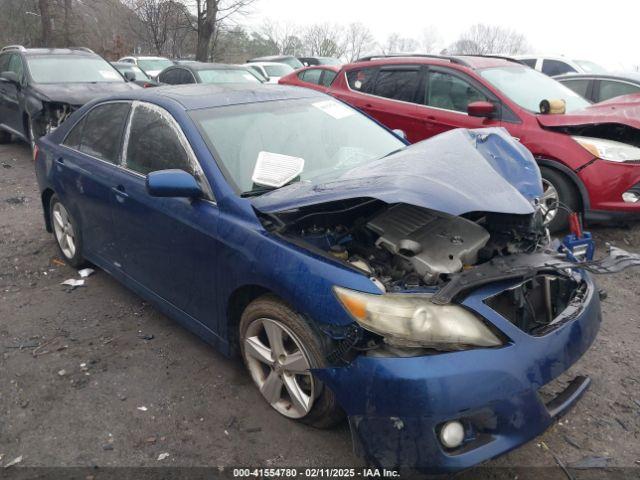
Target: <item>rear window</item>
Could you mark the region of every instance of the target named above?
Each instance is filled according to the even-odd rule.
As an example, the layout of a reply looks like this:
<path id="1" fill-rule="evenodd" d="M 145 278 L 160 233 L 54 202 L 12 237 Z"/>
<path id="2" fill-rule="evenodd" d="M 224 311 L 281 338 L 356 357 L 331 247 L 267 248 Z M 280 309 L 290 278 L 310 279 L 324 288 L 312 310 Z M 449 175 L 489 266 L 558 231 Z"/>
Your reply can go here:
<path id="1" fill-rule="evenodd" d="M 45 84 L 68 83 L 121 83 L 126 81 L 124 79 L 116 69 L 103 59 L 99 57 L 94 57 L 70 55 L 51 55 L 39 57 L 27 57 L 27 62 L 29 70 L 34 82 Z"/>

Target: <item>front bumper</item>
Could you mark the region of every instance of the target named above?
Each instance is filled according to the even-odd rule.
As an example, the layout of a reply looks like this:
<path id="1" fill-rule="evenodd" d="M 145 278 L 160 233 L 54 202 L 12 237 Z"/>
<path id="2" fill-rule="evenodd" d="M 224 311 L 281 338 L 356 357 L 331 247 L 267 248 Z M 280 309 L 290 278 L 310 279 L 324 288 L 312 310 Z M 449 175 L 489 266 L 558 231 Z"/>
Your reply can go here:
<path id="1" fill-rule="evenodd" d="M 640 202 L 631 203 L 623 201 L 623 194 L 631 191 L 640 190 L 640 163 L 617 163 L 596 159 L 579 171 L 579 177 L 589 190 L 590 203 L 587 217 L 593 220 L 604 220 L 608 218 L 626 218 L 640 217 Z"/>
<path id="2" fill-rule="evenodd" d="M 348 366 L 315 371 L 316 375 L 332 389 L 348 415 L 356 452 L 378 466 L 415 468 L 433 473 L 447 472 L 465 469 L 510 451 L 545 431 L 552 422 L 572 405 L 588 386 L 587 380 L 575 384 L 553 402 L 546 405 L 537 393 L 539 389 L 565 371 L 587 350 L 596 337 L 601 321 L 600 303 L 595 287 L 589 275 L 585 274 L 588 292 L 578 313 L 544 336 L 534 337 L 521 330 L 484 304 L 483 300 L 518 282 L 502 282 L 477 290 L 462 303 L 489 320 L 512 341 L 498 349 L 479 349 L 408 358 L 383 358 L 361 355 Z M 439 428 L 445 421 L 458 420 L 465 426 L 466 439 L 462 446 L 452 451 L 445 449 L 438 440 Z"/>

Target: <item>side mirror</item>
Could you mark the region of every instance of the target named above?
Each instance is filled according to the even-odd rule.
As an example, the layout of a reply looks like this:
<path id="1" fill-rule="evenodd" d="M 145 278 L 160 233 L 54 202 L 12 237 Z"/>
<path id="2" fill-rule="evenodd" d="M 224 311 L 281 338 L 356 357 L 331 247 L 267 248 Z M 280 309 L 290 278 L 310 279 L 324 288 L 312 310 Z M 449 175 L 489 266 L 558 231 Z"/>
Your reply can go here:
<path id="1" fill-rule="evenodd" d="M 135 81 L 136 79 L 135 73 L 131 71 L 125 71 L 123 75 L 126 81 L 131 82 Z"/>
<path id="2" fill-rule="evenodd" d="M 404 130 L 400 129 L 393 129 L 392 132 L 397 136 L 406 141 L 407 140 L 407 136 Z"/>
<path id="3" fill-rule="evenodd" d="M 494 104 L 490 102 L 486 101 L 476 101 L 468 104 L 467 111 L 468 115 L 474 117 L 492 118 L 496 112 L 496 108 Z"/>
<path id="4" fill-rule="evenodd" d="M 175 169 L 162 170 L 149 173 L 146 178 L 146 188 L 149 195 L 156 197 L 198 198 L 203 195 L 202 189 L 194 177 L 183 170 Z"/>
<path id="5" fill-rule="evenodd" d="M 11 71 L 5 71 L 0 74 L 0 79 L 4 80 L 2 81 L 13 83 L 17 85 L 19 84 L 19 80 L 17 75 L 15 72 Z"/>

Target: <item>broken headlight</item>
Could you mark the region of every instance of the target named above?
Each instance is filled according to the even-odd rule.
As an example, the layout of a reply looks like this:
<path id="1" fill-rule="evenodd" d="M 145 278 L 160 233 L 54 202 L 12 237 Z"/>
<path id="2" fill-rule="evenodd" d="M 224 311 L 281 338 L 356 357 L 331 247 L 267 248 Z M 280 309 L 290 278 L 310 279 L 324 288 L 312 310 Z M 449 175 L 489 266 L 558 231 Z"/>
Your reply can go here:
<path id="1" fill-rule="evenodd" d="M 640 149 L 631 145 L 615 141 L 589 137 L 573 136 L 572 138 L 580 145 L 596 157 L 605 160 L 616 162 L 636 161 L 640 160 Z"/>
<path id="2" fill-rule="evenodd" d="M 485 323 L 472 313 L 462 307 L 455 305 L 438 305 L 431 303 L 427 295 L 405 294 L 385 294 L 381 295 L 367 294 L 339 287 L 334 287 L 335 293 L 343 306 L 360 326 L 385 338 L 386 343 L 398 346 L 411 347 L 426 347 L 442 350 L 458 350 L 468 346 L 491 347 L 502 345 L 502 341 L 489 329 Z"/>

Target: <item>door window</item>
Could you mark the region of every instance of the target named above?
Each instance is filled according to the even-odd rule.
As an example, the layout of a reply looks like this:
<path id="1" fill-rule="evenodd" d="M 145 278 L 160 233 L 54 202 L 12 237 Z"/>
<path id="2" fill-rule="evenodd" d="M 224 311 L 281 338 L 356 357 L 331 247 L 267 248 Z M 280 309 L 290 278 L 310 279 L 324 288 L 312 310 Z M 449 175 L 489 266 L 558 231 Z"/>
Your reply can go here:
<path id="1" fill-rule="evenodd" d="M 531 58 L 529 59 L 520 59 L 520 62 L 530 67 L 535 69 L 536 63 L 537 63 L 537 59 L 535 58 Z"/>
<path id="2" fill-rule="evenodd" d="M 181 137 L 170 119 L 169 114 L 156 107 L 151 107 L 145 104 L 136 104 L 130 124 L 129 138 L 125 158 L 125 166 L 129 169 L 144 175 L 154 171 L 169 169 L 181 169 L 192 174 L 196 173 L 193 168 Z"/>
<path id="3" fill-rule="evenodd" d="M 185 69 L 179 69 L 179 83 L 182 84 L 191 84 L 196 83 L 195 79 L 193 75 L 189 70 Z"/>
<path id="4" fill-rule="evenodd" d="M 8 71 L 8 68 L 10 56 L 9 54 L 3 54 L 5 55 L 0 55 L 0 73 L 7 71 Z"/>
<path id="5" fill-rule="evenodd" d="M 586 79 L 572 79 L 570 80 L 562 81 L 563 84 L 568 87 L 575 92 L 585 98 L 587 98 L 587 93 L 590 82 L 590 80 Z"/>
<path id="6" fill-rule="evenodd" d="M 608 80 L 601 80 L 598 98 L 598 102 L 607 100 L 616 97 L 640 92 L 640 87 L 627 83 L 619 82 Z"/>
<path id="7" fill-rule="evenodd" d="M 123 102 L 118 102 L 101 105 L 91 110 L 84 119 L 79 147 L 79 151 L 89 155 L 114 164 L 118 164 L 121 147 L 121 139 L 124 128 L 130 109 L 130 104 Z M 74 143 L 76 134 L 75 133 L 79 125 L 77 125 L 66 140 Z"/>
<path id="8" fill-rule="evenodd" d="M 14 72 L 17 76 L 19 81 L 22 81 L 23 75 L 23 63 L 21 57 L 17 54 L 13 54 L 10 58 L 8 66 L 8 70 Z"/>
<path id="9" fill-rule="evenodd" d="M 321 85 L 329 87 L 330 86 L 337 75 L 337 73 L 333 71 L 329 70 L 325 70 L 322 77 L 321 84 Z"/>
<path id="10" fill-rule="evenodd" d="M 162 73 L 159 77 L 159 81 L 163 83 L 171 84 L 173 85 L 180 84 L 180 69 L 172 69 Z"/>
<path id="11" fill-rule="evenodd" d="M 548 59 L 544 59 L 542 66 L 542 72 L 549 76 L 554 76 L 561 75 L 567 73 L 572 73 L 577 71 L 566 63 L 562 61 Z"/>
<path id="12" fill-rule="evenodd" d="M 419 70 L 417 69 L 384 69 L 380 71 L 377 77 L 374 89 L 373 94 L 381 97 L 409 102 L 414 102 L 420 79 Z"/>
<path id="13" fill-rule="evenodd" d="M 429 73 L 427 85 L 426 100 L 425 104 L 432 107 L 461 112 L 466 112 L 469 104 L 476 101 L 490 101 L 487 97 L 476 88 L 466 81 L 457 76 L 447 73 L 434 71 Z"/>
<path id="14" fill-rule="evenodd" d="M 371 68 L 366 68 L 364 69 L 352 70 L 346 73 L 348 85 L 351 89 L 355 91 L 366 93 L 371 93 L 372 89 L 372 82 L 374 77 L 375 69 Z"/>

